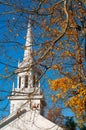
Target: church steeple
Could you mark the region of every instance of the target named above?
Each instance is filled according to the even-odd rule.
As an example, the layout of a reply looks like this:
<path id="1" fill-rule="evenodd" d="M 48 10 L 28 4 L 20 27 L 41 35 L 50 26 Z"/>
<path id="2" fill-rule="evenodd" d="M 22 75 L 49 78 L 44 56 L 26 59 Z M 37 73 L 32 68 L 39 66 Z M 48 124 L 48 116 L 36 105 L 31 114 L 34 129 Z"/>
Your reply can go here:
<path id="1" fill-rule="evenodd" d="M 31 26 L 30 19 L 29 21 L 27 30 L 26 41 L 24 48 L 24 54 L 23 61 L 18 64 L 18 72 L 19 70 L 18 77 L 18 83 L 17 88 L 21 90 L 22 89 L 24 89 L 24 91 L 28 89 L 33 87 L 33 74 L 32 70 L 31 65 L 33 61 L 32 54 L 32 39 Z"/>
<path id="2" fill-rule="evenodd" d="M 37 64 L 32 68 L 31 66 L 33 61 L 32 54 L 32 42 L 31 27 L 29 22 L 28 26 L 26 40 L 24 55 L 23 61 L 18 64 L 18 68 L 15 73 L 18 75 L 18 81 L 17 88 L 14 89 L 14 82 L 13 85 L 13 90 L 10 96 L 9 95 L 10 105 L 10 115 L 4 120 L 0 123 L 0 128 L 3 130 L 23 130 L 41 130 L 50 129 L 55 130 L 57 129 L 62 130 L 57 125 L 52 123 L 46 119 L 41 116 L 40 113 L 41 111 L 43 115 L 44 110 L 43 112 L 44 107 L 46 104 L 44 101 L 43 96 L 40 92 L 40 86 L 39 81 L 37 82 L 34 82 L 34 78 L 35 80 L 36 81 L 39 79 L 40 79 L 41 73 L 41 68 Z"/>
<path id="3" fill-rule="evenodd" d="M 20 106 L 25 103 L 28 99 L 29 103 L 29 107 L 27 108 L 32 108 L 37 107 L 40 111 L 40 100 L 42 97 L 42 95 L 40 95 L 40 86 L 39 82 L 33 82 L 37 80 L 39 73 L 38 75 L 37 68 L 35 70 L 34 66 L 32 69 L 33 56 L 32 58 L 32 40 L 31 25 L 29 20 L 28 26 L 26 38 L 26 43 L 24 49 L 24 54 L 23 61 L 18 63 L 18 69 L 16 70 L 17 78 L 17 88 L 15 88 L 15 91 L 13 91 L 11 96 L 9 98 L 11 101 L 11 111 L 10 111 L 11 113 L 19 108 L 21 108 Z M 31 98 L 33 99 L 30 99 Z"/>

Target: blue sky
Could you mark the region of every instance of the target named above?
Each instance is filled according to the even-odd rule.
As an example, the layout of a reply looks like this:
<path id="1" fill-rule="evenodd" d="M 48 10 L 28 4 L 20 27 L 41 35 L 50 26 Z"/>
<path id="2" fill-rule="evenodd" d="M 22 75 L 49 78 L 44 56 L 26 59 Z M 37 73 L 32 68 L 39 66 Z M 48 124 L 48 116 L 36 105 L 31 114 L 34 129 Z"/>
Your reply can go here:
<path id="1" fill-rule="evenodd" d="M 18 60 L 22 60 L 23 54 L 23 45 L 25 44 L 25 40 L 26 32 L 28 30 L 24 29 L 21 30 L 21 26 L 24 26 L 26 28 L 27 24 L 27 23 L 24 25 L 23 24 L 24 17 L 19 14 L 18 15 L 14 14 L 1 15 L 1 13 L 6 11 L 7 8 L 9 12 L 13 10 L 9 7 L 8 9 L 5 5 L 3 7 L 0 3 L 0 101 L 0 119 L 9 114 L 9 100 L 8 102 L 7 97 L 10 93 L 12 89 L 12 82 L 15 81 L 15 86 L 16 84 L 16 76 L 12 75 L 14 76 L 9 77 L 14 71 L 17 68 Z M 6 78 L 6 76 L 8 77 L 10 78 Z M 4 75 L 4 79 L 3 77 Z"/>
<path id="2" fill-rule="evenodd" d="M 8 115 L 9 113 L 10 104 L 8 100 L 7 101 L 7 97 L 10 93 L 12 89 L 12 84 L 14 80 L 15 83 L 15 87 L 16 85 L 16 76 L 14 76 L 14 75 L 8 78 L 3 78 L 2 75 L 7 76 L 5 75 L 9 76 L 9 74 L 13 73 L 13 72 L 16 68 L 19 60 L 22 61 L 23 57 L 24 50 L 24 46 L 26 39 L 26 34 L 28 22 L 28 16 L 23 13 L 17 13 L 19 14 L 14 14 L 0 15 L 0 75 L 1 73 L 0 78 L 0 99 L 4 99 L 0 101 L 0 119 L 3 117 Z M 52 102 L 51 98 L 52 94 L 56 94 L 56 92 L 52 92 L 49 88 L 48 83 L 48 79 L 57 79 L 55 78 L 60 77 L 62 76 L 58 74 L 58 72 L 52 70 L 48 70 L 50 71 L 47 71 L 46 75 L 42 78 L 41 83 L 41 89 L 43 90 L 45 97 L 46 100 L 48 105 L 47 110 L 49 106 L 51 109 L 52 107 Z M 35 41 L 39 44 L 41 42 L 43 42 L 43 38 L 36 37 L 40 34 L 40 30 L 39 26 L 38 29 L 36 26 L 35 32 L 32 27 L 32 32 L 33 30 L 35 36 L 36 33 Z M 66 116 L 74 116 L 74 114 L 70 111 L 69 107 L 68 109 L 63 109 L 63 114 Z M 21 7 L 25 6 L 27 9 L 31 2 L 30 0 L 28 4 L 25 4 L 28 2 L 23 2 L 25 3 L 21 5 Z M 0 5 L 1 6 L 0 10 L 0 14 L 5 10 L 7 9 L 6 6 L 2 6 Z M 55 108 L 57 105 L 60 106 L 64 106 L 60 100 L 58 104 L 56 104 L 55 103 Z M 13 9 L 11 7 L 7 10 L 9 11 L 13 11 Z M 38 46 L 35 46 L 36 51 L 38 48 Z M 81 27 L 81 24 L 79 20 L 78 22 Z M 25 0 L 27 1 L 29 0 Z M 19 8 L 19 5 L 18 6 Z"/>
<path id="3" fill-rule="evenodd" d="M 5 5 L 0 5 L 0 40 L 0 74 L 2 74 L 0 77 L 0 88 L 1 92 L 0 93 L 0 97 L 4 99 L 0 102 L 0 119 L 4 114 L 4 116 L 8 114 L 9 112 L 9 102 L 7 99 L 7 97 L 10 93 L 12 89 L 12 82 L 15 81 L 15 87 L 16 85 L 16 78 L 14 75 L 9 78 L 3 78 L 2 75 L 6 76 L 10 76 L 8 75 L 14 72 L 13 71 L 16 69 L 18 62 L 18 60 L 22 60 L 23 56 L 23 45 L 25 44 L 26 36 L 27 27 L 28 21 L 27 15 L 26 15 L 23 13 L 11 14 L 7 14 L 1 15 L 2 13 L 7 11 L 10 12 L 14 11 L 14 10 L 10 5 L 9 7 L 4 4 Z M 54 71 L 50 70 L 46 73 L 46 77 L 44 77 L 44 84 L 42 78 L 41 84 L 41 88 L 44 92 L 45 93 L 45 97 L 47 101 L 49 107 L 52 107 L 51 102 L 51 91 L 48 86 L 48 79 L 55 79 L 57 76 L 58 75 L 54 73 Z M 34 30 L 34 34 L 36 34 L 35 40 L 39 43 L 44 41 L 42 40 L 44 39 L 37 37 L 40 33 L 40 29 L 38 26 L 38 28 Z M 31 1 L 26 0 L 23 4 L 22 2 L 24 2 L 21 0 L 21 6 L 17 4 L 18 8 L 22 7 L 20 8 L 26 7 L 26 8 L 30 9 L 30 5 Z M 38 49 L 37 45 L 36 47 L 35 45 L 35 49 Z M 33 7 L 37 6 L 35 5 L 35 3 Z M 14 3 L 15 2 L 11 3 L 14 4 Z M 6 113 L 5 111 L 6 108 Z M 2 2 L 4 2 L 3 0 Z M 48 94 L 48 98 L 47 96 Z M 29 5 L 29 8 L 28 7 Z M 33 31 L 33 28 L 32 29 Z"/>

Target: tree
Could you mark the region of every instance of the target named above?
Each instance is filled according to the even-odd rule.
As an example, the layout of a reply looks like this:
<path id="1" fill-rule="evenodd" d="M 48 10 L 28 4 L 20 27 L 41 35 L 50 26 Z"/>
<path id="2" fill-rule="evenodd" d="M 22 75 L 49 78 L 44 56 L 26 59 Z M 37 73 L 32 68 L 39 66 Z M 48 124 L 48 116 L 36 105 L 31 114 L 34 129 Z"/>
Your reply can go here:
<path id="1" fill-rule="evenodd" d="M 49 80 L 50 86 L 52 90 L 57 91 L 57 95 L 56 95 L 58 99 L 62 98 L 63 99 L 66 106 L 71 108 L 74 113 L 79 124 L 80 125 L 84 123 L 85 122 L 86 106 L 86 87 L 85 89 L 86 82 L 85 65 L 86 67 L 85 60 L 85 34 L 86 32 L 85 23 L 83 23 L 84 18 L 85 19 L 83 6 L 81 5 L 80 1 L 76 1 L 74 4 L 72 0 L 68 12 L 68 22 L 67 29 L 66 29 L 64 37 L 59 40 L 58 42 L 58 46 L 57 50 L 59 50 L 58 61 L 51 67 L 56 70 L 57 70 L 57 74 L 59 72 L 62 76 L 62 78 L 58 78 L 55 80 Z M 81 13 L 81 12 L 83 12 L 83 17 Z M 77 4 L 77 5 L 75 4 L 76 2 Z"/>
<path id="2" fill-rule="evenodd" d="M 53 121 L 54 123 L 58 123 L 59 121 L 59 126 L 62 122 L 62 121 L 61 117 L 62 119 L 61 113 L 61 109 L 59 108 L 52 108 L 54 109 L 50 109 L 48 112 L 48 119 Z M 57 120 L 57 118 L 58 118 L 58 119 Z"/>
<path id="3" fill-rule="evenodd" d="M 66 129 L 69 130 L 76 130 L 76 127 L 77 125 L 74 121 L 72 117 L 70 118 L 68 118 L 66 122 Z"/>
<path id="4" fill-rule="evenodd" d="M 39 78 L 34 82 L 36 82 L 44 78 L 45 73 L 48 77 L 50 76 L 46 74 L 51 70 L 55 70 L 55 72 L 56 76 L 60 78 L 59 81 L 61 80 L 67 83 L 64 83 L 65 88 L 65 92 L 62 93 L 68 95 L 65 95 L 67 100 L 71 97 L 75 97 L 75 93 L 77 93 L 77 89 L 78 91 L 80 97 L 82 93 L 83 94 L 80 89 L 84 89 L 86 84 L 85 79 L 86 79 L 85 74 L 85 65 L 86 67 L 85 60 L 86 57 L 85 52 L 85 46 L 86 24 L 85 8 L 84 4 L 85 3 L 80 0 L 47 0 L 36 0 L 32 1 L 26 0 L 25 2 L 22 0 L 16 1 L 18 0 L 12 1 L 7 0 L 6 2 L 4 1 L 0 1 L 1 10 L 0 11 L 0 15 L 2 20 L 0 25 L 2 38 L 0 39 L 1 47 L 1 55 L 2 53 L 2 47 L 4 53 L 1 58 L 1 62 L 0 63 L 3 64 L 3 71 L 4 71 L 0 76 L 4 79 L 8 80 L 13 78 L 17 73 L 14 73 L 17 68 L 17 63 L 21 56 L 15 56 L 16 52 L 20 55 L 26 47 L 24 46 L 25 40 L 26 31 L 27 27 L 28 19 L 30 19 L 32 28 L 33 44 L 32 42 L 33 49 L 33 53 L 32 55 L 34 60 L 32 65 L 30 66 L 33 67 L 36 65 L 40 67 L 40 73 L 41 71 Z M 11 95 L 9 91 L 5 98 L 5 100 L 8 95 Z M 54 83 L 53 88 L 57 87 Z M 11 52 L 13 53 L 13 57 L 11 56 Z M 61 89 L 59 90 L 62 90 L 62 86 L 60 85 Z M 71 90 L 71 96 L 69 93 Z M 86 97 L 84 95 L 84 101 Z M 70 102 L 68 105 L 71 104 Z M 30 69 L 30 67 L 27 68 Z M 77 88 L 79 87 L 79 90 Z M 9 54 L 8 52 L 9 49 Z"/>

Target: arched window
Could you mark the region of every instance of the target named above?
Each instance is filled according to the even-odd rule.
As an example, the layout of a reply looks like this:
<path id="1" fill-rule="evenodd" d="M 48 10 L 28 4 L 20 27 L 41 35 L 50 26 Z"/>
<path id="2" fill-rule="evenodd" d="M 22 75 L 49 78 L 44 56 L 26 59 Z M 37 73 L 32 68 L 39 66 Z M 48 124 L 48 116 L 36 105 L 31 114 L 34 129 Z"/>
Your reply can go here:
<path id="1" fill-rule="evenodd" d="M 28 88 L 28 75 L 26 75 L 25 78 L 25 86 L 23 87 Z"/>
<path id="2" fill-rule="evenodd" d="M 19 89 L 21 86 L 21 77 L 19 77 Z"/>

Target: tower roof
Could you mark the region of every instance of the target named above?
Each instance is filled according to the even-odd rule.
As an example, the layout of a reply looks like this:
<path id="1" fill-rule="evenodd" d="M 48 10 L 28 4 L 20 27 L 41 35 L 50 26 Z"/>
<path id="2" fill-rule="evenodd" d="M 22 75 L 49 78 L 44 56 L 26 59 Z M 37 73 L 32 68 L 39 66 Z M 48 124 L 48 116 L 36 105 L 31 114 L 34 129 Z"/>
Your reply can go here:
<path id="1" fill-rule="evenodd" d="M 30 20 L 29 20 L 27 32 L 26 39 L 26 43 L 24 49 L 24 56 L 23 60 L 26 61 L 30 62 L 31 60 L 32 62 L 32 55 L 31 57 L 32 51 L 32 38 L 31 29 L 31 25 Z"/>

